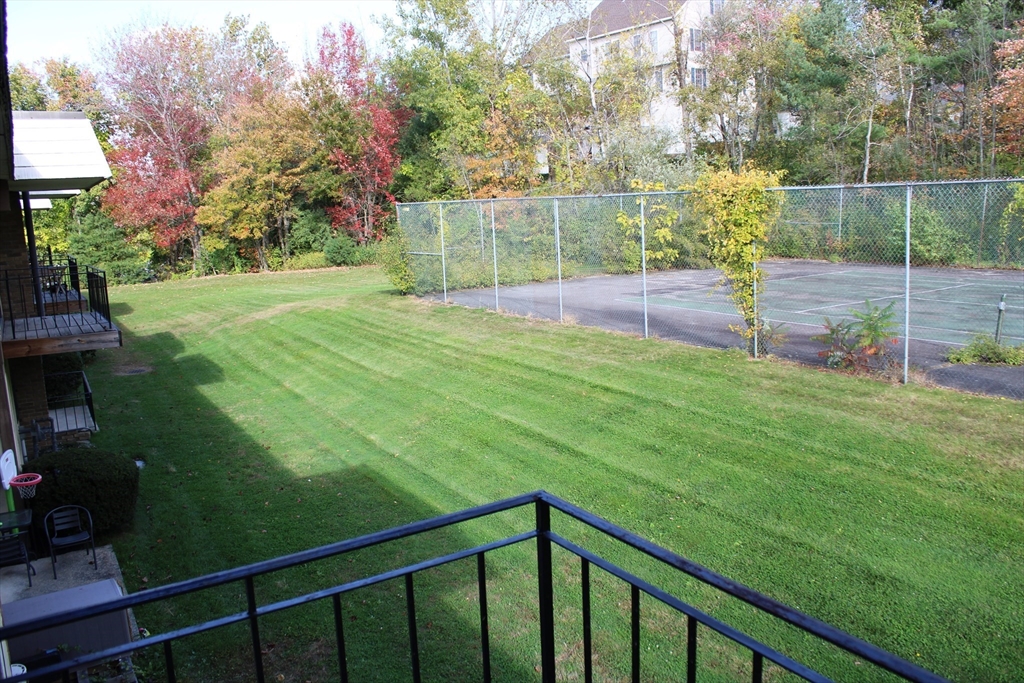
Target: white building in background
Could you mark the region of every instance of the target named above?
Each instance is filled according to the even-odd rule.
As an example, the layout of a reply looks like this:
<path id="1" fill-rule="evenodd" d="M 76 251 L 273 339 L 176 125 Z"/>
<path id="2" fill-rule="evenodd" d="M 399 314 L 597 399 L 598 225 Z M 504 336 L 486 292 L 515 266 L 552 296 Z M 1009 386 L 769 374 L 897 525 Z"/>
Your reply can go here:
<path id="1" fill-rule="evenodd" d="M 707 71 L 702 62 L 704 43 L 701 27 L 705 19 L 722 9 L 724 0 L 602 0 L 577 30 L 566 36 L 569 58 L 583 80 L 592 82 L 600 76 L 603 66 L 615 50 L 628 50 L 650 63 L 650 77 L 654 95 L 645 124 L 671 134 L 678 142 L 666 151 L 671 154 L 681 153 L 686 139 L 692 134 L 687 128 L 678 96 L 679 86 L 692 85 L 703 88 L 707 86 Z M 681 68 L 683 83 L 677 83 L 677 62 Z"/>

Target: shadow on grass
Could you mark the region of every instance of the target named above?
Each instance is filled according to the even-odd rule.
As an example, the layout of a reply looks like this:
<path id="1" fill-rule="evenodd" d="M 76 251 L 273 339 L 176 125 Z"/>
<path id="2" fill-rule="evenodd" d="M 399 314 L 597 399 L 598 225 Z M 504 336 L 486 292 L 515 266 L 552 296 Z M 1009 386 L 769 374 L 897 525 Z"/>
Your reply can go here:
<path id="1" fill-rule="evenodd" d="M 428 518 L 441 513 L 369 468 L 348 464 L 342 455 L 326 452 L 321 455 L 338 463 L 308 476 L 297 474 L 279 444 L 259 440 L 259 424 L 240 424 L 203 395 L 201 387 L 224 381 L 223 369 L 201 354 L 187 353 L 185 345 L 169 332 L 140 337 L 124 330 L 125 350 L 154 369 L 149 374 L 114 375 L 118 351 L 103 352 L 97 360 L 97 387 L 104 430 L 95 436 L 97 445 L 145 461 L 135 527 L 113 539 L 129 592 L 139 591 Z M 482 664 L 475 561 L 471 559 L 415 575 L 420 654 L 424 680 L 480 680 Z M 345 594 L 342 601 L 349 673 L 355 681 L 390 681 L 410 679 L 410 648 L 403 579 Z M 462 528 L 447 529 L 256 578 L 256 598 L 261 606 L 477 544 Z M 337 680 L 338 666 L 333 610 L 329 599 L 260 618 L 263 659 L 268 680 Z M 232 626 L 174 643 L 178 680 L 253 681 L 254 665 L 248 626 Z M 140 608 L 135 615 L 140 625 L 154 635 L 246 609 L 245 588 L 239 582 Z M 533 652 L 511 654 L 492 642 L 491 659 L 496 680 L 535 680 Z M 166 681 L 161 653 L 155 649 L 135 658 L 145 680 Z M 528 605 L 492 604 L 490 610 L 515 609 L 518 619 L 536 612 Z M 534 628 L 535 615 L 526 617 L 526 630 Z"/>
<path id="2" fill-rule="evenodd" d="M 119 317 L 128 315 L 134 312 L 134 308 L 129 304 L 122 302 L 109 302 L 109 310 L 111 315 L 115 320 Z"/>

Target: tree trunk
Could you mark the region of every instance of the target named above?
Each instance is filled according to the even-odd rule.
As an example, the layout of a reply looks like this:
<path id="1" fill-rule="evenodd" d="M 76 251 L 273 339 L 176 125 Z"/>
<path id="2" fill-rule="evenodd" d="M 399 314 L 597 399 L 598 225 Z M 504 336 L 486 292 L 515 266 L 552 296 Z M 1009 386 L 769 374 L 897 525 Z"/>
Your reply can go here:
<path id="1" fill-rule="evenodd" d="M 864 157 L 864 162 L 862 179 L 862 183 L 867 183 L 868 181 L 870 164 L 870 149 L 873 124 L 874 105 L 873 103 L 869 110 L 867 134 L 865 138 Z"/>

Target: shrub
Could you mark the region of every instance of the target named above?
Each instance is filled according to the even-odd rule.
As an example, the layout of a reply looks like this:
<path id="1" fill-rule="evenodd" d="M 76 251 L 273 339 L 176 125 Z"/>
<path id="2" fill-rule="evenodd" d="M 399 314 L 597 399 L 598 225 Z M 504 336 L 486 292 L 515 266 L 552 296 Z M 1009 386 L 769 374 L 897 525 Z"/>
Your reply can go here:
<path id="1" fill-rule="evenodd" d="M 133 522 L 139 490 L 139 472 L 135 463 L 126 457 L 104 450 L 89 448 L 70 448 L 42 455 L 28 462 L 26 470 L 39 473 L 43 478 L 31 503 L 34 514 L 40 521 L 51 510 L 62 505 L 75 504 L 87 508 L 92 515 L 95 532 L 99 534 L 127 527 Z"/>
<path id="2" fill-rule="evenodd" d="M 84 365 L 82 357 L 78 351 L 73 353 L 58 354 L 43 356 L 43 369 L 45 381 L 45 388 L 47 397 L 67 396 L 75 393 L 82 384 L 82 376 L 78 374 L 67 374 L 82 372 Z"/>
<path id="3" fill-rule="evenodd" d="M 829 318 L 825 318 L 825 333 L 810 338 L 824 344 L 829 348 L 818 353 L 819 357 L 825 358 L 828 367 L 863 372 L 878 370 L 884 373 L 893 370 L 898 365 L 891 352 L 899 326 L 895 323 L 894 301 L 883 308 L 866 301 L 864 312 L 852 309 L 848 312 L 857 320 L 832 322 Z"/>
<path id="4" fill-rule="evenodd" d="M 666 189 L 662 183 L 646 183 L 634 180 L 630 188 L 647 194 L 643 227 L 646 246 L 645 253 L 641 255 L 641 217 L 638 212 L 632 215 L 620 210 L 616 218 L 621 234 L 621 251 L 622 271 L 631 273 L 640 271 L 645 256 L 647 269 L 694 268 L 710 267 L 710 263 L 702 255 L 706 251 L 691 238 L 681 220 L 679 207 L 672 205 L 667 197 L 660 193 Z M 640 197 L 635 202 L 640 204 Z"/>
<path id="5" fill-rule="evenodd" d="M 284 265 L 284 270 L 305 270 L 310 269 L 325 268 L 329 266 L 325 254 L 322 252 L 310 252 L 293 256 L 288 259 Z"/>
<path id="6" fill-rule="evenodd" d="M 402 295 L 412 293 L 416 286 L 416 279 L 409 262 L 408 243 L 402 230 L 395 225 L 390 233 L 380 244 L 378 255 L 378 261 L 387 276 Z"/>
<path id="7" fill-rule="evenodd" d="M 985 363 L 990 364 L 1003 364 L 1013 366 L 1019 366 L 1024 365 L 1024 345 L 1010 346 L 997 343 L 991 336 L 980 334 L 974 337 L 966 347 L 950 351 L 946 357 L 949 362 L 959 364 Z"/>
<path id="8" fill-rule="evenodd" d="M 346 234 L 342 233 L 327 240 L 324 247 L 324 254 L 328 264 L 332 266 L 347 266 L 354 265 L 357 257 L 357 246 L 354 240 Z"/>

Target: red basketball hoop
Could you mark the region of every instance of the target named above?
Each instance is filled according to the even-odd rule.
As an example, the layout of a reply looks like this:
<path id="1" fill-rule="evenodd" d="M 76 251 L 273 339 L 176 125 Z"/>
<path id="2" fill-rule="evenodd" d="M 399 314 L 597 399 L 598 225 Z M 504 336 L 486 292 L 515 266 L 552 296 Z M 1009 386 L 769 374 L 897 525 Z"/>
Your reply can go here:
<path id="1" fill-rule="evenodd" d="M 36 490 L 36 486 L 42 481 L 42 475 L 35 473 L 24 473 L 11 478 L 9 482 L 10 486 L 17 489 L 22 499 L 28 499 L 34 497 Z"/>

